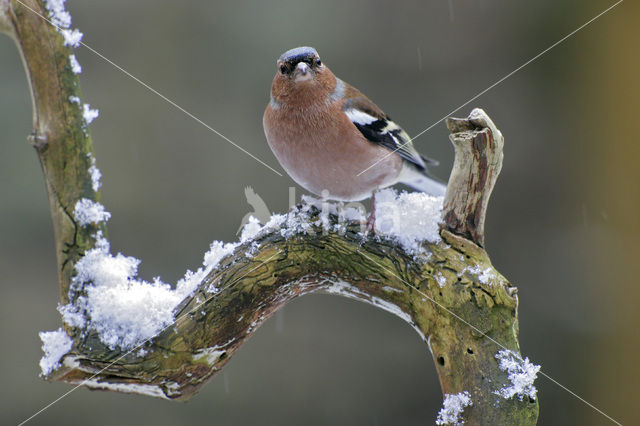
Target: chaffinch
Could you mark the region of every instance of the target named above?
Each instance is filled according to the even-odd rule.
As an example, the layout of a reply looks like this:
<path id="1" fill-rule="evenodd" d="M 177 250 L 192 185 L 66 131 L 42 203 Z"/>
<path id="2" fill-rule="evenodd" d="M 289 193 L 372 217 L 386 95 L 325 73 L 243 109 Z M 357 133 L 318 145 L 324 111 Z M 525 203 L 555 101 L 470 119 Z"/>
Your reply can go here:
<path id="1" fill-rule="evenodd" d="M 310 47 L 299 47 L 283 53 L 277 61 L 277 71 L 272 83 L 270 100 L 263 117 L 263 125 L 268 144 L 284 169 L 300 185 L 307 190 L 326 199 L 345 201 L 358 201 L 372 196 L 375 204 L 375 191 L 399 183 L 403 183 L 421 191 L 434 195 L 444 195 L 446 186 L 430 177 L 426 166 L 438 163 L 420 154 L 415 150 L 408 134 L 394 122 L 375 104 L 357 89 L 337 78 L 321 60 L 316 50 Z"/>

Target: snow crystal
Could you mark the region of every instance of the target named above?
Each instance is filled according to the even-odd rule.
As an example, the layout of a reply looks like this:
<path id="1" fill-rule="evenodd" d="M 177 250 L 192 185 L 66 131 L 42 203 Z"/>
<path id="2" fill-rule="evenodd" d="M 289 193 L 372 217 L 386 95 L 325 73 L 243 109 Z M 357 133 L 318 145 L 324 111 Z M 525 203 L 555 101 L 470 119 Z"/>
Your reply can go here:
<path id="1" fill-rule="evenodd" d="M 56 331 L 44 332 L 40 332 L 39 335 L 43 343 L 42 348 L 44 355 L 40 361 L 40 365 L 43 375 L 49 375 L 51 372 L 60 367 L 60 361 L 61 357 L 70 351 L 72 347 L 73 341 L 61 327 Z"/>
<path id="2" fill-rule="evenodd" d="M 445 425 L 449 424 L 460 425 L 465 422 L 460 418 L 465 407 L 472 405 L 472 401 L 469 392 L 465 391 L 457 394 L 445 394 L 443 406 L 439 412 L 435 423 L 438 425 Z"/>
<path id="3" fill-rule="evenodd" d="M 64 46 L 71 46 L 75 48 L 79 47 L 83 34 L 77 29 L 70 29 L 72 19 L 70 14 L 65 9 L 65 0 L 45 0 L 45 6 L 49 13 L 49 19 L 52 25 L 55 26 L 57 31 L 61 33 L 64 39 Z"/>
<path id="4" fill-rule="evenodd" d="M 71 46 L 75 48 L 79 47 L 83 34 L 77 29 L 70 30 L 68 29 L 63 29 L 60 31 L 63 36 L 64 40 L 64 46 Z"/>
<path id="5" fill-rule="evenodd" d="M 511 350 L 501 350 L 494 356 L 499 362 L 499 368 L 508 373 L 508 378 L 511 382 L 511 386 L 505 386 L 499 390 L 494 392 L 508 400 L 516 395 L 521 402 L 525 396 L 535 400 L 537 393 L 537 389 L 533 384 L 540 369 L 540 365 L 535 365 L 530 362 L 528 358 L 522 359 L 520 355 Z"/>
<path id="6" fill-rule="evenodd" d="M 93 201 L 87 198 L 83 198 L 77 202 L 74 211 L 74 218 L 82 227 L 91 224 L 95 224 L 110 220 L 111 214 L 105 210 L 104 206 L 98 202 Z"/>
<path id="7" fill-rule="evenodd" d="M 71 24 L 71 16 L 65 9 L 65 0 L 45 0 L 45 6 L 49 13 L 50 22 L 59 29 L 62 28 L 69 28 Z"/>
<path id="8" fill-rule="evenodd" d="M 262 228 L 258 219 L 252 216 L 251 215 L 247 224 L 243 227 L 240 239 L 241 242 L 245 242 L 251 240 L 256 237 Z"/>
<path id="9" fill-rule="evenodd" d="M 239 244 L 233 243 L 224 243 L 220 241 L 215 241 L 210 244 L 210 249 L 204 256 L 204 260 L 203 264 L 207 270 L 211 270 L 216 267 L 221 260 L 225 257 L 233 252 L 238 245 Z"/>
<path id="10" fill-rule="evenodd" d="M 339 219 L 342 221 L 349 221 L 364 222 L 366 219 L 366 215 L 364 207 L 351 207 L 349 203 L 343 207 L 338 210 Z"/>
<path id="11" fill-rule="evenodd" d="M 57 309 L 60 313 L 65 323 L 72 327 L 77 327 L 81 328 L 84 327 L 86 322 L 84 316 L 80 310 L 79 310 L 77 305 L 69 304 L 65 305 L 59 305 Z"/>
<path id="12" fill-rule="evenodd" d="M 490 284 L 490 280 L 497 278 L 493 272 L 491 266 L 484 269 L 477 265 L 473 266 L 473 267 L 469 266 L 464 269 L 460 272 L 459 276 L 462 276 L 464 273 L 469 272 L 476 275 L 479 282 L 483 284 Z"/>
<path id="13" fill-rule="evenodd" d="M 185 292 L 192 292 L 196 287 L 213 269 L 217 267 L 220 261 L 225 257 L 233 253 L 234 250 L 238 247 L 239 243 L 224 243 L 220 241 L 215 241 L 211 243 L 209 251 L 206 252 L 204 256 L 203 267 L 199 268 L 196 272 L 188 271 L 183 279 L 178 282 L 177 287 L 179 289 L 183 288 Z M 208 287 L 207 291 L 213 293 L 217 292 L 219 290 L 212 284 Z"/>
<path id="14" fill-rule="evenodd" d="M 98 191 L 101 185 L 101 174 L 100 170 L 96 166 L 96 161 L 92 154 L 91 153 L 87 154 L 87 155 L 90 160 L 90 166 L 88 170 L 92 181 L 92 189 L 96 192 Z"/>
<path id="15" fill-rule="evenodd" d="M 82 68 L 78 61 L 77 60 L 75 55 L 71 54 L 69 57 L 70 65 L 73 73 L 78 74 L 82 73 Z"/>
<path id="16" fill-rule="evenodd" d="M 81 102 L 80 98 L 72 95 L 73 96 L 69 96 L 69 100 L 71 103 L 75 103 L 79 105 Z"/>
<path id="17" fill-rule="evenodd" d="M 83 108 L 83 117 L 88 125 L 89 124 L 93 121 L 93 120 L 99 116 L 99 110 L 97 109 L 92 109 L 89 104 L 84 103 Z"/>
<path id="18" fill-rule="evenodd" d="M 386 189 L 377 193 L 375 202 L 376 208 L 376 229 L 379 233 L 387 236 L 399 243 L 407 252 L 414 254 L 422 252 L 422 242 L 426 241 L 434 243 L 441 240 L 439 233 L 438 223 L 440 222 L 443 197 L 436 197 L 420 192 L 409 193 L 405 192 L 398 193 L 392 189 Z"/>
<path id="19" fill-rule="evenodd" d="M 486 269 L 482 271 L 478 277 L 479 281 L 484 284 L 488 284 L 490 279 L 495 278 L 494 274 L 492 273 L 491 268 L 486 268 Z"/>

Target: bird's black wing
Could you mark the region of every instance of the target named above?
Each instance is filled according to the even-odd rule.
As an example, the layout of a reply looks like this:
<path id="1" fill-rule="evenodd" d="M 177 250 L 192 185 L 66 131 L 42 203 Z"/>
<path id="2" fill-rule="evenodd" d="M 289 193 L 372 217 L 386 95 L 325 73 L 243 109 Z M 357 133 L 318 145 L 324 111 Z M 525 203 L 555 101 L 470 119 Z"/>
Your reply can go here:
<path id="1" fill-rule="evenodd" d="M 427 165 L 437 165 L 438 162 L 420 154 L 415 149 L 411 139 L 407 133 L 383 112 L 371 101 L 363 95 L 359 97 L 348 98 L 343 105 L 343 109 L 345 113 L 366 139 L 374 143 L 384 146 L 397 154 L 405 160 L 413 164 L 421 170 L 425 170 Z"/>

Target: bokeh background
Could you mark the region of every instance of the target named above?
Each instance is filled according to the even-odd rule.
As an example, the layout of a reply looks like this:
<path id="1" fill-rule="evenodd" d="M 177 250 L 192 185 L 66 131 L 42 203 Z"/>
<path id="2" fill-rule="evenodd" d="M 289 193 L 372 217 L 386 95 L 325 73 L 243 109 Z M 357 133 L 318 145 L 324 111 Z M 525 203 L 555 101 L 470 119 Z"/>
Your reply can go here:
<path id="1" fill-rule="evenodd" d="M 634 423 L 640 413 L 637 402 L 639 335 L 640 144 L 635 126 L 640 112 L 639 6 L 628 0 L 455 114 L 465 117 L 473 106 L 484 107 L 506 137 L 504 166 L 493 195 L 487 219 L 487 248 L 496 267 L 520 289 L 520 340 L 523 353 L 555 379 L 624 424 Z M 295 0 L 263 1 L 69 0 L 68 7 L 85 42 L 155 88 L 278 170 L 282 170 L 265 142 L 261 120 L 277 58 L 284 50 L 300 45 L 313 45 L 336 74 L 365 92 L 411 134 L 418 133 L 614 3 L 602 0 L 492 0 L 412 1 Z M 394 316 L 369 306 L 334 296 L 314 295 L 296 300 L 267 322 L 200 394 L 184 404 L 137 396 L 77 390 L 35 418 L 31 424 L 135 425 L 139 424 L 290 425 L 419 425 L 432 423 L 443 400 L 428 349 L 411 328 Z M 100 117 L 91 125 L 98 165 L 103 173 L 103 202 L 114 215 L 108 226 L 113 249 L 142 259 L 141 275 L 175 282 L 187 268 L 197 268 L 212 239 L 233 240 L 242 216 L 251 210 L 244 197 L 244 188 L 251 185 L 273 211 L 286 211 L 291 178 L 276 175 L 82 47 L 75 53 L 83 67 L 81 81 L 85 101 L 100 109 Z M 9 37 L 0 37 L 0 376 L 0 424 L 16 424 L 71 388 L 67 385 L 39 380 L 40 331 L 57 329 L 60 323 L 52 230 L 39 160 L 25 139 L 31 128 L 31 104 L 20 58 Z M 541 404 L 540 424 L 610 424 L 605 418 L 542 376 L 537 382 Z M 442 161 L 434 173 L 446 180 L 454 156 L 443 122 L 416 140 L 417 149 Z"/>

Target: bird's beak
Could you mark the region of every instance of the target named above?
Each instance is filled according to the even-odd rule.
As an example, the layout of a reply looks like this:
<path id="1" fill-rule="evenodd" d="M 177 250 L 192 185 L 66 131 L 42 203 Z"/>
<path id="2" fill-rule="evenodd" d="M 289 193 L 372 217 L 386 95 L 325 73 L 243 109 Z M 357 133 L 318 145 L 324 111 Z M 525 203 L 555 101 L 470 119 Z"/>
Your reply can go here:
<path id="1" fill-rule="evenodd" d="M 296 82 L 306 81 L 311 79 L 313 77 L 311 69 L 307 63 L 303 62 L 299 62 L 296 67 L 294 73 L 294 78 Z"/>

